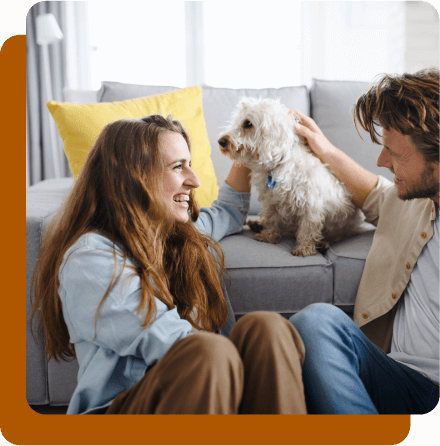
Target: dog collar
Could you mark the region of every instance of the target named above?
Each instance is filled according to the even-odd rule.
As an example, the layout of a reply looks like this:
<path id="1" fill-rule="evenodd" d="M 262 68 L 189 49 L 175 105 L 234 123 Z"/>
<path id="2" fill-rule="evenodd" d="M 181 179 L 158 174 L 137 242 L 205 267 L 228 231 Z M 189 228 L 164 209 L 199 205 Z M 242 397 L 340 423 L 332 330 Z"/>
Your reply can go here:
<path id="1" fill-rule="evenodd" d="M 270 189 L 274 189 L 276 185 L 276 181 L 273 180 L 272 171 L 270 171 L 268 176 L 266 180 L 267 187 Z M 273 169 L 283 161 L 284 157 L 282 155 L 281 159 L 270 169 Z"/>
<path id="2" fill-rule="evenodd" d="M 269 175 L 266 180 L 266 183 L 269 189 L 274 189 L 276 185 L 276 181 L 273 180 L 272 175 Z"/>

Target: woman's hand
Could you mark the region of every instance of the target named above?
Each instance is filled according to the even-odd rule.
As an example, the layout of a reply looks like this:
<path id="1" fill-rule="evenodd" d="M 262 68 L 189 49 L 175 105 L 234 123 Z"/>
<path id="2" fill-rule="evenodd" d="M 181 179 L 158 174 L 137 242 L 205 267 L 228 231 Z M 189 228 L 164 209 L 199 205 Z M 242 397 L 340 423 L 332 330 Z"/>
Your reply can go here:
<path id="1" fill-rule="evenodd" d="M 294 130 L 300 135 L 306 138 L 310 147 L 321 160 L 325 159 L 328 154 L 337 150 L 328 140 L 317 125 L 314 120 L 296 109 L 291 109 L 288 113 L 298 116 L 301 122 L 294 125 Z"/>
<path id="2" fill-rule="evenodd" d="M 251 191 L 251 185 L 250 181 L 251 177 L 251 170 L 248 168 L 236 162 L 234 162 L 231 167 L 230 171 L 226 179 L 226 183 L 233 188 L 238 192 L 243 193 L 247 193 Z"/>

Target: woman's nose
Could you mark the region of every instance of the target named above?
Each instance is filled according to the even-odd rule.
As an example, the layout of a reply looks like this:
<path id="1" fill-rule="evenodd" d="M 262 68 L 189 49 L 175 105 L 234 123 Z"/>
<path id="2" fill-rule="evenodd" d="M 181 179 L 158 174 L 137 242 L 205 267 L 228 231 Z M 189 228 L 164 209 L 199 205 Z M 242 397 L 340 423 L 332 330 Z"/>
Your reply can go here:
<path id="1" fill-rule="evenodd" d="M 196 188 L 200 187 L 200 182 L 195 172 L 194 172 L 191 167 L 189 170 L 189 173 L 185 182 L 188 185 L 194 188 Z"/>

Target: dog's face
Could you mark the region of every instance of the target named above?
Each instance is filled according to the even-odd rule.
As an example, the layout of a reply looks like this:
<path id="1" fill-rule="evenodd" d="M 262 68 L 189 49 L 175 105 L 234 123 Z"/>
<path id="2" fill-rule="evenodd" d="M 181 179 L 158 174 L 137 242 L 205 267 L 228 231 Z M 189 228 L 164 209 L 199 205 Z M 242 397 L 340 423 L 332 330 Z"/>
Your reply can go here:
<path id="1" fill-rule="evenodd" d="M 278 100 L 264 99 L 244 98 L 240 102 L 234 112 L 230 126 L 220 134 L 218 139 L 220 151 L 229 157 L 251 167 L 259 164 L 270 170 L 283 159 L 290 158 L 295 145 L 299 142 L 298 135 L 294 132 L 293 127 L 298 118 L 288 113 L 288 108 L 282 105 Z"/>

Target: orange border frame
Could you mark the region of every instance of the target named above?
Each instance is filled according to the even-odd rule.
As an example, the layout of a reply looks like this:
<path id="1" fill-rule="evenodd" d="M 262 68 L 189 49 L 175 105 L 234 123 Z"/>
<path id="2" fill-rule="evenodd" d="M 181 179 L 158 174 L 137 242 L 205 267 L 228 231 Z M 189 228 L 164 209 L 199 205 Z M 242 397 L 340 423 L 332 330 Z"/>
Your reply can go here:
<path id="1" fill-rule="evenodd" d="M 292 444 L 352 444 L 395 444 L 403 441 L 410 431 L 410 416 L 358 416 L 354 415 L 334 416 L 244 416 L 173 416 L 76 416 L 42 415 L 36 413 L 27 405 L 25 387 L 25 286 L 23 270 L 25 263 L 24 216 L 21 224 L 19 220 L 1 219 L 3 253 L 2 260 L 3 281 L 1 330 L 3 365 L 1 369 L 2 377 L 1 432 L 7 440 L 16 444 L 78 444 L 133 444 L 192 444 L 214 444 L 225 445 L 232 444 L 275 445 Z M 23 206 L 21 192 L 10 193 L 23 190 L 23 178 L 11 166 L 22 165 L 26 155 L 20 151 L 26 146 L 25 127 L 26 85 L 26 36 L 20 35 L 9 38 L 3 45 L 0 54 L 0 76 L 3 94 L 1 111 L 3 168 L 1 177 L 3 193 L 2 207 L 7 210 L 8 215 L 22 216 Z"/>

